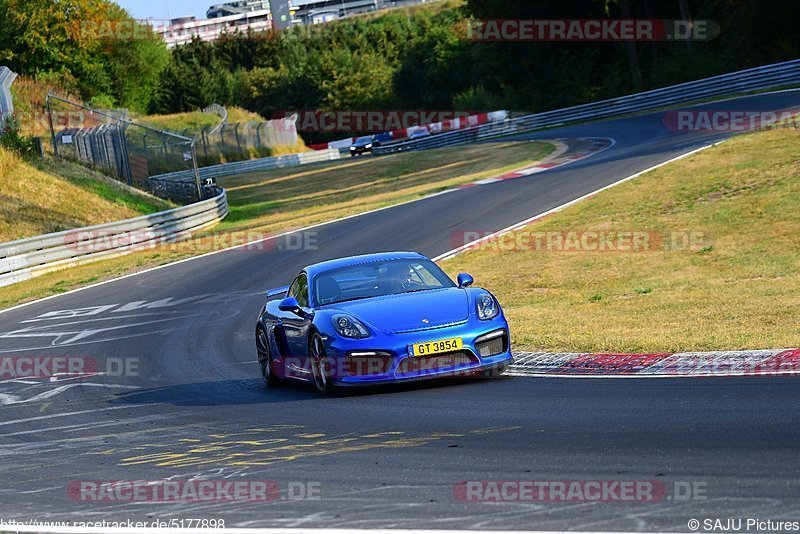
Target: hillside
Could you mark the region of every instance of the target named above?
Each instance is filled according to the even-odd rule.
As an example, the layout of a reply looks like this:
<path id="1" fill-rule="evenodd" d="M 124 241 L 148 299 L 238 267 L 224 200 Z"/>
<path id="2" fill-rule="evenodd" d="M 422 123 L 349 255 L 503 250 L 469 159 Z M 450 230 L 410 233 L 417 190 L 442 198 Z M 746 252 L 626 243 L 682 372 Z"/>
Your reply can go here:
<path id="1" fill-rule="evenodd" d="M 51 163 L 25 161 L 13 152 L 0 148 L 0 243 L 37 235 L 130 218 L 174 207 L 165 201 L 128 188 L 98 173 L 67 162 Z"/>

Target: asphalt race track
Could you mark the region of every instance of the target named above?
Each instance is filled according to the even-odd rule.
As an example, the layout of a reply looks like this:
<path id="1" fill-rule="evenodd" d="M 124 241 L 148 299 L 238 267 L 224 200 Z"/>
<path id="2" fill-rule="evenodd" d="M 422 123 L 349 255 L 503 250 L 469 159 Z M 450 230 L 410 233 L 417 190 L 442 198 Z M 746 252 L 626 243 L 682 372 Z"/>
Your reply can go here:
<path id="1" fill-rule="evenodd" d="M 434 257 L 455 247 L 452 237 L 460 232 L 498 230 L 603 187 L 629 175 L 727 137 L 723 134 L 669 132 L 660 113 L 530 134 L 527 138 L 613 137 L 615 145 L 583 161 L 527 177 L 462 190 L 321 226 L 308 232 L 317 248 L 290 246 L 298 240 L 279 238 L 256 250 L 230 250 L 0 313 L 0 356 L 67 356 L 91 358 L 103 374 L 87 378 L 0 380 L 0 518 L 22 520 L 145 520 L 179 518 L 221 518 L 228 527 L 307 527 L 646 530 L 686 530 L 690 518 L 724 517 L 800 519 L 800 385 L 795 378 L 645 379 L 630 380 L 506 378 L 488 381 L 454 381 L 321 398 L 309 388 L 294 387 L 265 391 L 258 373 L 253 340 L 254 321 L 268 288 L 285 284 L 303 265 L 328 258 L 368 252 L 411 249 Z M 83 501 L 67 490 L 80 480 L 189 480 L 200 479 L 272 480 L 282 492 L 275 502 L 152 503 Z M 464 480 L 617 481 L 658 481 L 667 493 L 654 502 L 467 502 L 453 488 Z M 778 110 L 800 104 L 800 90 L 745 98 L 709 106 L 717 109 Z M 139 366 L 115 372 L 125 362 Z"/>

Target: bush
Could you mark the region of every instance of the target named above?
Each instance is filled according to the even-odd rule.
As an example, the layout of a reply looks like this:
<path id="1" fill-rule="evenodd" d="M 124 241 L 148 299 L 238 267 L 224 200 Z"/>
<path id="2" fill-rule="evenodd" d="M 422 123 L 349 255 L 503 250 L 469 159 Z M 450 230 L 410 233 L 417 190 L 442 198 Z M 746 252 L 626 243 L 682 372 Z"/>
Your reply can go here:
<path id="1" fill-rule="evenodd" d="M 36 152 L 36 138 L 32 136 L 26 136 L 21 133 L 21 126 L 20 122 L 15 116 L 11 115 L 1 120 L 0 125 L 0 146 L 6 149 L 17 153 L 25 157 L 32 157 Z"/>

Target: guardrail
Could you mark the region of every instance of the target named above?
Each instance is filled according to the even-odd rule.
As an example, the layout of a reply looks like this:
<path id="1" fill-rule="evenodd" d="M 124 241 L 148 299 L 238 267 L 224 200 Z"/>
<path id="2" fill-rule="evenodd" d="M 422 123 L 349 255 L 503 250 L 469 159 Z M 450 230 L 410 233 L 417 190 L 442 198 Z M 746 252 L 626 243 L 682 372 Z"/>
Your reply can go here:
<path id="1" fill-rule="evenodd" d="M 373 154 L 380 155 L 412 150 L 419 150 L 470 143 L 485 139 L 563 125 L 658 109 L 676 104 L 691 102 L 710 97 L 736 94 L 800 84 L 800 59 L 754 68 L 654 90 L 547 112 L 534 114 L 466 130 L 444 133 L 421 139 L 374 148 Z"/>
<path id="2" fill-rule="evenodd" d="M 329 150 L 313 151 L 237 162 L 221 164 L 199 168 L 200 179 L 211 179 L 243 173 L 279 168 L 296 166 L 339 159 L 340 155 L 338 149 L 327 149 Z M 152 180 L 185 182 L 194 179 L 193 171 L 180 171 L 151 177 Z"/>
<path id="3" fill-rule="evenodd" d="M 137 218 L 54 233 L 0 244 L 0 287 L 23 281 L 56 270 L 149 248 L 161 243 L 178 241 L 192 233 L 218 223 L 227 215 L 228 205 L 225 190 L 215 187 L 216 196 L 193 204 Z"/>

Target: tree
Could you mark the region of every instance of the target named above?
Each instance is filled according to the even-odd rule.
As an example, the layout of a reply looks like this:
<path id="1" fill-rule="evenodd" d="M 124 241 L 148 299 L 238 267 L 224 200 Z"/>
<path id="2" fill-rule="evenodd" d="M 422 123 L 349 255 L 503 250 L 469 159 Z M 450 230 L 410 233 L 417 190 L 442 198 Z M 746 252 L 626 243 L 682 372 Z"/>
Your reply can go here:
<path id="1" fill-rule="evenodd" d="M 108 0 L 0 0 L 0 62 L 7 64 L 15 71 L 30 75 L 49 73 L 61 74 L 65 79 L 74 79 L 77 91 L 86 100 L 103 95 L 109 97 L 119 105 L 144 110 L 147 106 L 161 70 L 167 63 L 169 54 L 164 43 L 149 27 L 142 26 L 117 5 Z"/>

